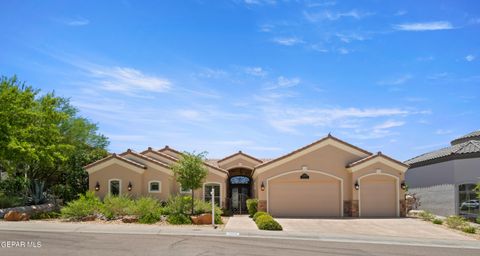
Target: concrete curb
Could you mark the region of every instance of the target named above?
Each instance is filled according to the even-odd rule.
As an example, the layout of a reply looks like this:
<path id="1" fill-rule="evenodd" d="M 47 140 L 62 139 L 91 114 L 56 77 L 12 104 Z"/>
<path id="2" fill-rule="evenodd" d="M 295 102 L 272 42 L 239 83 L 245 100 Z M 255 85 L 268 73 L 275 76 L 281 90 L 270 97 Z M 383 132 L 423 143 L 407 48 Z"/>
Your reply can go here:
<path id="1" fill-rule="evenodd" d="M 305 233 L 281 231 L 254 231 L 240 230 L 236 231 L 232 230 L 228 231 L 204 227 L 195 228 L 187 227 L 170 227 L 150 225 L 130 225 L 126 226 L 113 224 L 71 223 L 4 222 L 0 222 L 0 231 L 33 232 L 85 233 L 125 234 L 132 235 L 164 235 L 187 236 L 222 237 L 233 237 L 268 239 L 305 240 L 329 242 L 378 244 L 412 246 L 434 247 L 453 248 L 480 249 L 480 241 L 458 240 L 423 239 L 403 237 L 374 236 L 329 234 Z"/>

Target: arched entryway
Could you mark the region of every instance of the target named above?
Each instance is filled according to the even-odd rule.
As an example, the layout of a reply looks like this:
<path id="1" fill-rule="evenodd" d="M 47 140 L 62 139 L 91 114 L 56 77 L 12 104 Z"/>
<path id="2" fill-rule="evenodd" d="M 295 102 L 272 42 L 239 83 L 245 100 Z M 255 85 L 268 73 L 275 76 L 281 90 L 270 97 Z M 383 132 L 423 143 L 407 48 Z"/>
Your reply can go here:
<path id="1" fill-rule="evenodd" d="M 227 184 L 227 195 L 229 203 L 229 209 L 235 214 L 244 214 L 248 213 L 246 205 L 246 200 L 252 197 L 252 185 L 251 170 L 244 168 L 236 168 L 229 171 L 230 175 L 229 176 Z"/>

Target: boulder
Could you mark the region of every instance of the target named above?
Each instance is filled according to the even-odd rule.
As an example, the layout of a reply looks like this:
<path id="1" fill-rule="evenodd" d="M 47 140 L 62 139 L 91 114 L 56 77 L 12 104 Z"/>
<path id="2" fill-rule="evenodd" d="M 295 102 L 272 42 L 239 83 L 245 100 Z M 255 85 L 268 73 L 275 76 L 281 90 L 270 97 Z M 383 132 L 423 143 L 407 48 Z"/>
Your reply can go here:
<path id="1" fill-rule="evenodd" d="M 197 216 L 191 216 L 192 223 L 198 225 L 212 224 L 212 214 L 205 213 Z"/>
<path id="2" fill-rule="evenodd" d="M 19 212 L 15 211 L 9 211 L 4 215 L 4 219 L 7 221 L 28 221 L 29 219 L 29 215 L 26 213 Z"/>
<path id="3" fill-rule="evenodd" d="M 79 220 L 84 221 L 93 221 L 97 218 L 96 217 L 95 215 L 91 215 L 83 217 Z"/>
<path id="4" fill-rule="evenodd" d="M 122 218 L 122 222 L 125 223 L 134 223 L 138 222 L 138 216 L 125 216 Z"/>

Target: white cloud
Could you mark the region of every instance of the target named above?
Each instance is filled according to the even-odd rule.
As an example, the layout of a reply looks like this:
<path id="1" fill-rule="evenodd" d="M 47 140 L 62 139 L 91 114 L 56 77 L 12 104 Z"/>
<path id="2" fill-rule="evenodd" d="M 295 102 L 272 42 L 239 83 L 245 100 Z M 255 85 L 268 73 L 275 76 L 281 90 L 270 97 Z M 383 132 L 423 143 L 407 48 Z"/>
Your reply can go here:
<path id="1" fill-rule="evenodd" d="M 279 38 L 274 38 L 273 41 L 274 42 L 281 45 L 287 46 L 291 46 L 296 45 L 304 42 L 300 39 L 296 37 L 281 37 Z"/>
<path id="2" fill-rule="evenodd" d="M 274 0 L 243 0 L 244 3 L 248 5 L 261 5 L 268 4 L 272 5 L 276 4 L 276 1 Z"/>
<path id="3" fill-rule="evenodd" d="M 65 24 L 69 26 L 84 26 L 89 24 L 90 22 L 89 20 L 81 17 L 79 18 L 65 21 Z"/>
<path id="4" fill-rule="evenodd" d="M 309 2 L 305 5 L 310 8 L 319 7 L 323 7 L 332 6 L 336 5 L 336 1 L 324 1 L 320 2 Z"/>
<path id="5" fill-rule="evenodd" d="M 354 33 L 347 34 L 343 33 L 336 33 L 336 37 L 338 37 L 342 42 L 349 43 L 353 41 L 363 41 L 369 39 L 364 36 Z"/>
<path id="6" fill-rule="evenodd" d="M 259 29 L 262 32 L 271 32 L 275 27 L 274 25 L 268 24 L 264 24 L 260 26 Z"/>
<path id="7" fill-rule="evenodd" d="M 198 77 L 209 78 L 217 79 L 225 77 L 229 74 L 227 72 L 221 69 L 205 68 L 204 68 L 196 75 L 200 76 Z"/>
<path id="8" fill-rule="evenodd" d="M 435 134 L 440 135 L 444 135 L 451 134 L 453 131 L 452 130 L 438 129 L 435 131 Z"/>
<path id="9" fill-rule="evenodd" d="M 409 23 L 398 24 L 393 26 L 395 30 L 410 31 L 428 31 L 441 30 L 445 30 L 454 29 L 453 25 L 449 22 L 445 21 L 437 21 L 433 22 L 429 22 Z"/>
<path id="10" fill-rule="evenodd" d="M 354 108 L 296 108 L 272 106 L 262 108 L 266 114 L 267 120 L 271 126 L 280 131 L 285 132 L 296 132 L 296 129 L 300 126 L 329 127 L 337 127 L 343 124 L 349 124 L 366 119 L 385 117 L 392 117 L 397 116 L 401 117 L 414 114 L 414 112 L 402 109 L 394 108 L 368 108 L 364 109 Z M 391 123 L 384 124 L 384 126 L 400 125 L 392 121 Z"/>
<path id="11" fill-rule="evenodd" d="M 247 67 L 246 69 L 245 67 L 245 72 L 250 75 L 254 76 L 263 77 L 267 75 L 267 71 L 266 71 L 261 67 Z"/>
<path id="12" fill-rule="evenodd" d="M 346 48 L 339 48 L 337 49 L 340 54 L 345 55 L 350 53 L 352 51 Z"/>
<path id="13" fill-rule="evenodd" d="M 398 11 L 393 15 L 398 16 L 403 16 L 407 14 L 407 11 L 405 10 L 400 10 Z"/>
<path id="14" fill-rule="evenodd" d="M 388 120 L 383 123 L 377 125 L 373 127 L 376 130 L 382 130 L 397 127 L 402 126 L 406 123 L 402 121 L 400 121 Z"/>
<path id="15" fill-rule="evenodd" d="M 301 82 L 300 78 L 296 77 L 290 78 L 282 77 L 284 76 L 279 76 L 277 79 L 276 83 L 275 83 L 265 89 L 269 90 L 284 88 L 288 88 L 296 86 Z"/>
<path id="16" fill-rule="evenodd" d="M 414 77 L 408 74 L 407 74 L 396 78 L 388 80 L 379 81 L 378 84 L 383 85 L 400 85 L 405 83 L 413 78 Z"/>
<path id="17" fill-rule="evenodd" d="M 155 76 L 147 75 L 138 70 L 133 68 L 123 67 L 86 66 L 85 66 L 84 66 L 90 74 L 96 78 L 102 89 L 130 95 L 139 95 L 143 92 L 147 92 L 162 93 L 167 91 L 172 87 L 172 82 L 165 78 Z"/>
<path id="18" fill-rule="evenodd" d="M 326 20 L 331 21 L 335 21 L 342 18 L 347 17 L 355 19 L 361 19 L 368 16 L 373 15 L 373 13 L 360 11 L 354 9 L 347 12 L 334 12 L 327 10 L 320 12 L 315 13 L 311 12 L 304 11 L 303 14 L 306 19 L 311 22 L 316 22 Z"/>
<path id="19" fill-rule="evenodd" d="M 470 62 L 476 59 L 477 58 L 473 55 L 470 54 L 466 56 L 465 59 L 466 61 Z"/>

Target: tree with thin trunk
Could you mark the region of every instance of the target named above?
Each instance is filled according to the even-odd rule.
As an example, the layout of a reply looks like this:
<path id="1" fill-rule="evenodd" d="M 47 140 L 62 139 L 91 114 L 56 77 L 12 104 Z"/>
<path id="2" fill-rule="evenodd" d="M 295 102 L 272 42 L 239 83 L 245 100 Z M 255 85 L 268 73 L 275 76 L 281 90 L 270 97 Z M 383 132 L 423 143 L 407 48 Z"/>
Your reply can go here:
<path id="1" fill-rule="evenodd" d="M 192 201 L 191 202 L 191 214 L 194 215 L 194 190 L 201 187 L 208 173 L 208 169 L 205 167 L 204 162 L 207 152 L 202 152 L 197 154 L 193 153 L 184 152 L 181 156 L 178 162 L 174 163 L 171 167 L 176 177 L 176 181 L 181 184 L 182 189 L 191 190 Z"/>

